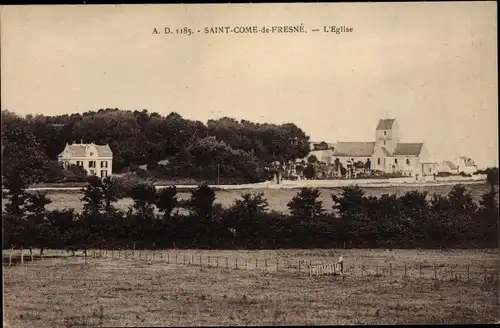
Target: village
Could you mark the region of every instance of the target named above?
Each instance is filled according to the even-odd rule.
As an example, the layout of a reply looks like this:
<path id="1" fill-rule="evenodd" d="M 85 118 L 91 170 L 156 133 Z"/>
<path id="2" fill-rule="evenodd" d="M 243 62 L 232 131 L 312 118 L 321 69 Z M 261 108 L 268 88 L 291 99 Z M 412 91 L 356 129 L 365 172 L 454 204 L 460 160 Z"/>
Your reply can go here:
<path id="1" fill-rule="evenodd" d="M 458 156 L 454 159 L 438 162 L 433 159 L 423 142 L 419 143 L 409 143 L 401 142 L 400 135 L 400 130 L 397 120 L 393 119 L 380 119 L 375 130 L 375 141 L 361 142 L 347 142 L 329 143 L 324 141 L 318 142 L 310 142 L 310 152 L 306 157 L 296 159 L 287 163 L 275 162 L 270 165 L 270 169 L 274 171 L 273 183 L 278 184 L 284 180 L 314 180 L 412 178 L 416 181 L 432 181 L 439 177 L 459 176 L 468 177 L 477 173 L 478 169 L 473 160 L 466 156 Z M 58 157 L 58 162 L 65 168 L 74 165 L 82 167 L 88 175 L 96 175 L 102 178 L 112 175 L 113 153 L 109 145 L 86 144 L 80 143 L 67 144 Z"/>

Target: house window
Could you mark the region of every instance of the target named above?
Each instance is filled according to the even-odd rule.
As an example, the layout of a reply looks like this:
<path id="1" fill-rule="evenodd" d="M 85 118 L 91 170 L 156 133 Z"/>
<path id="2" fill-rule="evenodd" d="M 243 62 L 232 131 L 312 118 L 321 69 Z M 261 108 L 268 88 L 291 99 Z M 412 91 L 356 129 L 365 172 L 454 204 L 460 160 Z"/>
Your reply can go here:
<path id="1" fill-rule="evenodd" d="M 101 168 L 107 168 L 108 166 L 108 162 L 106 161 L 101 161 Z"/>
<path id="2" fill-rule="evenodd" d="M 101 178 L 106 178 L 107 176 L 107 170 L 101 170 Z"/>
<path id="3" fill-rule="evenodd" d="M 394 159 L 394 160 L 395 165 L 396 164 L 398 163 L 397 158 Z"/>
<path id="4" fill-rule="evenodd" d="M 83 161 L 76 161 L 76 165 L 82 167 L 83 167 Z"/>
<path id="5" fill-rule="evenodd" d="M 380 158 L 377 158 L 377 164 L 380 165 L 381 163 L 381 162 Z"/>
<path id="6" fill-rule="evenodd" d="M 95 168 L 96 166 L 96 162 L 94 161 L 89 161 L 89 168 Z"/>
<path id="7" fill-rule="evenodd" d="M 387 135 L 387 131 L 384 131 L 384 135 Z"/>
<path id="8" fill-rule="evenodd" d="M 410 165 L 410 161 L 407 157 L 406 162 L 407 163 L 405 164 Z"/>

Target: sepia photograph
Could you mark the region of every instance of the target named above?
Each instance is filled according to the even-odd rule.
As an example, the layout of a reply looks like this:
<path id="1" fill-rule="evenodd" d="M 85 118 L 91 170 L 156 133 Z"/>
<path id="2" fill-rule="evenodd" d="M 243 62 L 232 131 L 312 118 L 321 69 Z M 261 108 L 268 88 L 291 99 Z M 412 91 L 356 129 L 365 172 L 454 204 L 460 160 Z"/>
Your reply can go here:
<path id="1" fill-rule="evenodd" d="M 437 2 L 75 5 L 0 5 L 0 78 L 2 186 L 2 277 L 3 327 L 160 327 L 181 326 L 483 324 L 500 323 L 500 300 L 497 3 L 492 1 Z"/>

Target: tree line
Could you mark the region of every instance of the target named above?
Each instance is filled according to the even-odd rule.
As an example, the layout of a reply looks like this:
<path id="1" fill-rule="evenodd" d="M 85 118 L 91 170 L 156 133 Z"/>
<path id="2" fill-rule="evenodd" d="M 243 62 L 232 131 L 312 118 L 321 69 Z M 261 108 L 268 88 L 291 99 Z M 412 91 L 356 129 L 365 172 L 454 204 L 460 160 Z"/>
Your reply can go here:
<path id="1" fill-rule="evenodd" d="M 83 212 L 77 213 L 72 209 L 48 211 L 45 207 L 52 202 L 47 195 L 40 192 L 28 193 L 20 180 L 7 181 L 8 198 L 3 215 L 4 227 L 3 248 L 16 247 L 48 249 L 132 248 L 199 248 L 247 248 L 252 249 L 271 248 L 478 248 L 498 246 L 498 209 L 497 186 L 492 186 L 477 205 L 463 185 L 455 185 L 447 196 L 435 195 L 429 198 L 426 192 L 410 191 L 402 195 L 366 196 L 361 188 L 354 186 L 344 187 L 339 195 L 331 195 L 334 202 L 333 212 L 326 212 L 320 197 L 320 190 L 312 188 L 301 188 L 288 204 L 289 214 L 269 210 L 267 200 L 263 194 L 244 193 L 228 209 L 216 204 L 215 189 L 202 185 L 192 191 L 189 200 L 178 200 L 176 186 L 158 190 L 153 185 L 142 182 L 125 188 L 110 177 L 102 180 L 92 176 L 82 190 Z M 133 198 L 133 205 L 126 211 L 117 210 L 115 203 L 122 197 Z"/>
<path id="2" fill-rule="evenodd" d="M 174 112 L 166 116 L 144 110 L 140 111 L 128 111 L 116 109 L 102 109 L 79 114 L 52 116 L 41 115 L 21 117 L 7 110 L 2 110 L 2 144 L 5 148 L 3 154 L 2 168 L 10 175 L 14 170 L 22 171 L 35 182 L 83 180 L 83 176 L 76 168 L 74 172 L 63 172 L 57 163 L 57 156 L 64 148 L 67 143 L 80 142 L 102 144 L 108 144 L 113 152 L 113 169 L 114 173 L 137 169 L 139 165 L 148 165 L 149 172 L 159 179 L 176 177 L 197 178 L 212 182 L 219 178 L 224 183 L 245 183 L 261 181 L 269 178 L 266 168 L 273 161 L 283 162 L 306 156 L 309 151 L 309 137 L 294 124 L 260 124 L 244 120 L 238 121 L 227 117 L 216 120 L 210 120 L 205 124 L 199 121 L 186 119 Z M 158 165 L 159 161 L 166 164 Z"/>

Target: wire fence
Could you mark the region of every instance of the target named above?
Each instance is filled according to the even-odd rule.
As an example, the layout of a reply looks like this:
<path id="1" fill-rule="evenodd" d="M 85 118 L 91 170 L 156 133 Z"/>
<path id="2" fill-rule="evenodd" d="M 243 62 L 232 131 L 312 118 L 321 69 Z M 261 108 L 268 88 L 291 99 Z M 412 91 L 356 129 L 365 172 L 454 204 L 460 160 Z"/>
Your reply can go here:
<path id="1" fill-rule="evenodd" d="M 3 266 L 23 265 L 29 267 L 40 263 L 49 258 L 60 260 L 63 265 L 68 258 L 78 258 L 85 265 L 100 263 L 104 260 L 111 264 L 121 265 L 133 263 L 139 263 L 163 265 L 181 265 L 193 267 L 233 270 L 255 270 L 266 273 L 287 273 L 308 276 L 314 278 L 326 276 L 361 277 L 404 279 L 431 279 L 445 281 L 452 281 L 468 283 L 475 282 L 494 283 L 498 284 L 500 270 L 499 266 L 473 265 L 455 265 L 439 263 L 394 263 L 390 262 L 378 263 L 372 261 L 365 263 L 356 260 L 343 262 L 342 272 L 336 259 L 294 258 L 286 258 L 281 256 L 269 257 L 236 253 L 230 256 L 201 254 L 193 251 L 171 250 L 89 249 L 86 253 L 61 250 L 45 250 L 42 257 L 34 249 L 31 253 L 25 249 L 22 253 L 18 250 L 4 250 L 3 259 Z"/>

